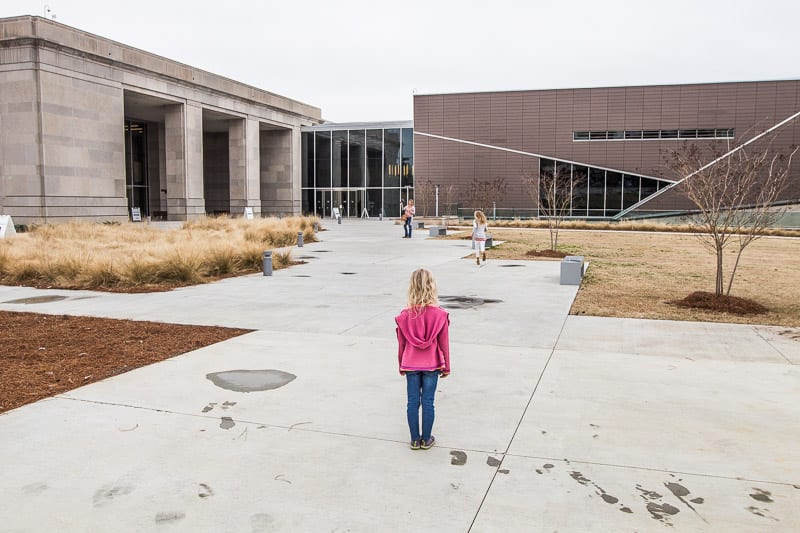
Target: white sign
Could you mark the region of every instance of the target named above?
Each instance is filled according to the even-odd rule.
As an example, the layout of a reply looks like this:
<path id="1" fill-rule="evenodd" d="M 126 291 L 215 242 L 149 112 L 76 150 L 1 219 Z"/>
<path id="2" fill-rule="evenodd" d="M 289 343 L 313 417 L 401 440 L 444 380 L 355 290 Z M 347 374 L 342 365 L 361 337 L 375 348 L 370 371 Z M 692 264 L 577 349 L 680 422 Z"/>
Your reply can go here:
<path id="1" fill-rule="evenodd" d="M 131 209 L 131 218 L 133 222 L 140 222 L 142 221 L 141 214 L 141 209 L 137 207 L 135 207 Z"/>
<path id="2" fill-rule="evenodd" d="M 332 210 L 333 212 L 333 218 L 337 218 L 336 219 L 340 218 L 341 215 L 340 214 L 339 208 L 334 207 Z"/>
<path id="3" fill-rule="evenodd" d="M 0 215 L 0 238 L 5 238 L 6 235 L 12 235 L 16 234 L 16 232 L 11 216 L 7 215 Z"/>
<path id="4" fill-rule="evenodd" d="M 254 215 L 253 208 L 251 207 L 245 207 L 244 210 L 244 215 L 247 220 L 252 220 L 254 219 Z"/>

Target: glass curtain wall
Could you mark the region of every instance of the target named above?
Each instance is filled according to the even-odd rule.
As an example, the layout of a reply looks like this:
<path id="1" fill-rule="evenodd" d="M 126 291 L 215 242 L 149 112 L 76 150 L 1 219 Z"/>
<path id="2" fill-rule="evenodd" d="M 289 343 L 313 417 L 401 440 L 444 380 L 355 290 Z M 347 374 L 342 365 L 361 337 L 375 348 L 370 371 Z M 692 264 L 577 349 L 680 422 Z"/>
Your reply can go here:
<path id="1" fill-rule="evenodd" d="M 339 208 L 343 217 L 378 216 L 395 217 L 400 216 L 401 202 L 405 204 L 414 195 L 413 154 L 413 127 L 371 127 L 365 125 L 361 127 L 323 129 L 316 126 L 313 131 L 302 131 L 302 187 L 303 212 L 324 217 L 332 217 L 332 208 Z"/>
<path id="2" fill-rule="evenodd" d="M 571 190 L 571 200 L 569 208 L 565 210 L 566 216 L 585 218 L 597 217 L 608 218 L 614 216 L 672 183 L 671 181 L 636 175 L 605 169 L 580 165 L 544 158 L 540 162 L 540 176 L 552 176 L 555 170 L 561 176 L 570 176 L 569 180 L 558 181 L 561 183 L 568 183 Z M 545 191 L 540 189 L 540 202 L 546 206 Z"/>

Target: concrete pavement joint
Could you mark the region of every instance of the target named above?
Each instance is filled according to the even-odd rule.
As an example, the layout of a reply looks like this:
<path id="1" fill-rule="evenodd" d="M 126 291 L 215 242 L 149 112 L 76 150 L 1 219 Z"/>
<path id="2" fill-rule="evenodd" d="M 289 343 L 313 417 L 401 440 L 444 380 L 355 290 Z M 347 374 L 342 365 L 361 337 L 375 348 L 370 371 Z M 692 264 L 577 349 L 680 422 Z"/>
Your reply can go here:
<path id="1" fill-rule="evenodd" d="M 537 381 L 519 420 L 503 454 L 503 459 L 495 469 L 493 475 L 477 509 L 468 529 L 468 532 L 472 530 L 476 520 L 498 474 L 503 461 L 508 454 L 508 452 L 531 404 L 534 396 L 537 391 L 543 377 L 555 352 L 559 340 L 564 330 L 568 316 L 567 313 L 562 322 L 561 327 L 548 357 L 539 375 Z"/>
<path id="2" fill-rule="evenodd" d="M 793 365 L 795 364 L 781 351 L 768 340 L 762 336 L 758 330 L 757 326 L 752 326 L 752 330 L 755 332 L 758 337 L 762 339 L 782 357 L 790 364 Z"/>

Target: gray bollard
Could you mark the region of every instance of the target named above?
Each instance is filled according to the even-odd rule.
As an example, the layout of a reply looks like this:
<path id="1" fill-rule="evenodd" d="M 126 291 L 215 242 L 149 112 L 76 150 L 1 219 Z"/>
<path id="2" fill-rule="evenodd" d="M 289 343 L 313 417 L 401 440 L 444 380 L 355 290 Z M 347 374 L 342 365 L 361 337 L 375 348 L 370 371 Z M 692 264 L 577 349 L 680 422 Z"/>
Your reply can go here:
<path id="1" fill-rule="evenodd" d="M 313 223 L 313 229 L 314 233 L 317 233 L 319 230 L 319 226 L 317 222 Z"/>
<path id="2" fill-rule="evenodd" d="M 272 251 L 263 251 L 262 264 L 263 276 L 272 276 Z"/>
<path id="3" fill-rule="evenodd" d="M 297 237 L 297 246 L 299 247 L 303 247 L 304 242 L 303 239 L 303 232 L 298 232 Z"/>
<path id="4" fill-rule="evenodd" d="M 342 223 L 342 218 L 340 215 L 338 218 L 337 216 L 338 224 L 340 224 Z"/>

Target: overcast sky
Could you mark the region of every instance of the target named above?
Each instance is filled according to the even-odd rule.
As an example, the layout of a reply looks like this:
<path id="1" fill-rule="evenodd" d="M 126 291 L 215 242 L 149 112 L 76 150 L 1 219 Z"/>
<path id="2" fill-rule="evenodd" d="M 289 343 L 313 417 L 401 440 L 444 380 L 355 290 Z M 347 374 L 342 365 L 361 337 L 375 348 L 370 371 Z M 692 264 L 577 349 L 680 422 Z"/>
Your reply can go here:
<path id="1" fill-rule="evenodd" d="M 265 0 L 261 1 L 105 0 L 0 0 L 0 17 L 28 14 L 43 15 L 47 4 L 59 22 L 322 108 L 323 118 L 339 122 L 413 119 L 412 94 L 725 81 L 800 79 L 800 0 L 552 0 L 439 1 L 435 0 Z"/>

